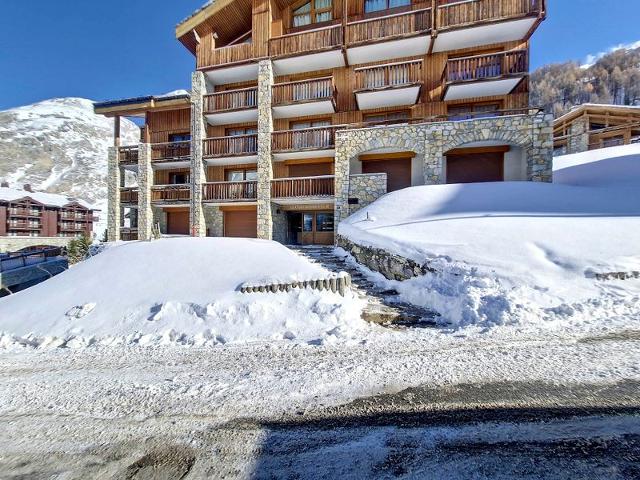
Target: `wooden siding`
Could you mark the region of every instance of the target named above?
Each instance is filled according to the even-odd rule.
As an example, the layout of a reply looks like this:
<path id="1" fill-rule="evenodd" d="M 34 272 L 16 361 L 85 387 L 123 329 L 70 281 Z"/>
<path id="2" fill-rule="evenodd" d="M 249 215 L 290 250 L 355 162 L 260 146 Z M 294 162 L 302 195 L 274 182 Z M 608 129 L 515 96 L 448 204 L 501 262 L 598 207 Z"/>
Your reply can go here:
<path id="1" fill-rule="evenodd" d="M 191 109 L 180 109 L 176 110 L 153 112 L 148 112 L 146 116 L 146 128 L 148 137 L 146 143 L 165 143 L 169 142 L 169 136 L 173 134 L 189 134 L 191 127 Z"/>

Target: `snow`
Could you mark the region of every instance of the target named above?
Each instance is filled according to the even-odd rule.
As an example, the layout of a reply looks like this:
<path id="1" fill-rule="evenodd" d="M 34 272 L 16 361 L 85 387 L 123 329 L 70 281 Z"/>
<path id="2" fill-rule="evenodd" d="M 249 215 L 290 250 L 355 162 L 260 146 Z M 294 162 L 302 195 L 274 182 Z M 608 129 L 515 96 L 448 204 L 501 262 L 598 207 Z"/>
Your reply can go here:
<path id="1" fill-rule="evenodd" d="M 9 202 L 29 197 L 34 200 L 47 206 L 62 207 L 74 202 L 78 203 L 86 208 L 92 209 L 96 207 L 82 200 L 70 198 L 62 195 L 40 192 L 31 192 L 24 190 L 16 189 L 8 187 L 0 187 L 0 200 L 8 201 Z"/>
<path id="2" fill-rule="evenodd" d="M 599 281 L 595 275 L 624 271 L 630 277 L 640 271 L 640 176 L 626 168 L 638 159 L 627 154 L 638 150 L 638 145 L 632 148 L 588 153 L 560 161 L 556 172 L 558 183 L 513 182 L 412 187 L 386 195 L 340 224 L 338 233 L 359 244 L 381 248 L 428 265 L 436 272 L 404 282 L 387 282 L 378 277 L 378 281 L 398 290 L 404 300 L 434 309 L 441 314 L 441 321 L 459 328 L 471 325 L 487 327 L 498 325 L 539 326 L 543 324 L 577 328 L 581 325 L 596 324 L 618 317 L 636 326 L 640 309 L 640 283 L 638 279 Z M 588 186 L 576 186 L 583 181 Z"/>
<path id="3" fill-rule="evenodd" d="M 57 346 L 80 347 L 91 345 L 141 344 L 145 345 L 168 344 L 206 345 L 257 340 L 291 340 L 325 342 L 337 338 L 347 338 L 367 326 L 359 319 L 361 305 L 355 298 L 305 290 L 274 294 L 240 294 L 239 285 L 261 281 L 278 282 L 327 278 L 330 273 L 298 256 L 278 243 L 260 240 L 217 238 L 171 238 L 150 242 L 121 242 L 109 245 L 102 253 L 39 285 L 0 300 L 0 331 L 4 331 L 0 345 L 25 344 L 36 346 Z"/>
<path id="4" fill-rule="evenodd" d="M 174 97 L 179 96 L 190 95 L 190 92 L 184 89 L 180 89 L 172 91 L 171 91 L 161 95 L 155 96 L 153 97 L 159 99 Z"/>

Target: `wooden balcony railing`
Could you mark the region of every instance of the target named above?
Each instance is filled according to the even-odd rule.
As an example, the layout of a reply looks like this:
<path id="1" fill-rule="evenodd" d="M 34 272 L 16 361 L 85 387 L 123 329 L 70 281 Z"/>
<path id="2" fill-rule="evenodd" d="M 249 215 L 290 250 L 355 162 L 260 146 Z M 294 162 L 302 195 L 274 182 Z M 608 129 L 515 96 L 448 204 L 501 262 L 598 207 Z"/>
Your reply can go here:
<path id="1" fill-rule="evenodd" d="M 309 150 L 333 148 L 335 144 L 335 130 L 345 127 L 340 125 L 338 126 L 316 127 L 311 128 L 277 131 L 272 133 L 272 150 L 277 151 L 304 150 Z"/>
<path id="2" fill-rule="evenodd" d="M 335 85 L 333 81 L 333 77 L 325 77 L 316 79 L 290 82 L 275 84 L 272 89 L 273 93 L 272 100 L 272 105 L 284 105 L 303 102 L 310 102 L 322 100 L 330 100 L 335 101 L 336 93 Z"/>
<path id="3" fill-rule="evenodd" d="M 138 240 L 138 229 L 136 228 L 128 228 L 122 227 L 120 231 L 121 240 L 123 241 L 127 241 Z"/>
<path id="4" fill-rule="evenodd" d="M 522 75 L 527 73 L 529 69 L 528 55 L 526 50 L 515 50 L 506 52 L 452 59 L 448 60 L 443 76 L 444 83 L 448 84 L 489 79 L 517 75 Z"/>
<path id="5" fill-rule="evenodd" d="M 190 158 L 191 142 L 189 141 L 180 141 L 178 142 L 173 142 L 152 144 L 151 149 L 152 161 L 156 162 L 165 161 L 185 160 Z"/>
<path id="6" fill-rule="evenodd" d="M 179 184 L 177 185 L 163 185 L 153 186 L 151 189 L 151 202 L 188 202 L 191 197 L 191 184 Z"/>
<path id="7" fill-rule="evenodd" d="M 86 230 L 85 226 L 81 224 L 68 223 L 60 222 L 59 224 L 59 228 L 61 232 L 78 232 Z"/>
<path id="8" fill-rule="evenodd" d="M 138 145 L 135 146 L 124 146 L 118 148 L 118 155 L 119 163 L 124 164 L 138 164 Z"/>
<path id="9" fill-rule="evenodd" d="M 250 87 L 241 89 L 225 91 L 209 94 L 204 96 L 204 109 L 205 113 L 214 113 L 224 111 L 228 111 L 257 108 L 257 87 Z"/>
<path id="10" fill-rule="evenodd" d="M 207 36 L 205 42 L 199 46 L 197 54 L 198 60 L 198 68 L 204 68 L 219 65 L 240 62 L 250 60 L 253 56 L 254 51 L 252 43 L 245 43 L 217 48 L 212 48 L 212 45 L 204 43 L 209 41 L 211 37 Z"/>
<path id="11" fill-rule="evenodd" d="M 120 202 L 124 204 L 138 204 L 138 191 L 139 193 L 138 187 L 122 187 L 120 190 Z"/>
<path id="12" fill-rule="evenodd" d="M 11 231 L 13 229 L 18 230 L 16 229 L 25 230 L 39 230 L 43 227 L 40 222 L 36 222 L 23 220 L 12 220 L 8 222 L 8 227 Z"/>
<path id="13" fill-rule="evenodd" d="M 343 30 L 341 25 L 333 25 L 327 27 L 288 34 L 270 39 L 269 44 L 269 52 L 270 56 L 280 56 L 297 55 L 308 52 L 327 50 L 340 47 L 343 41 Z"/>
<path id="14" fill-rule="evenodd" d="M 206 158 L 241 155 L 252 155 L 257 153 L 257 134 L 247 134 L 247 135 L 216 137 L 203 140 L 203 156 Z"/>
<path id="15" fill-rule="evenodd" d="M 347 44 L 355 44 L 373 41 L 384 40 L 396 37 L 405 37 L 430 31 L 432 27 L 432 10 L 428 8 L 386 16 L 354 20 L 349 22 L 346 27 L 345 38 Z"/>
<path id="16" fill-rule="evenodd" d="M 240 181 L 238 182 L 215 182 L 205 183 L 203 186 L 203 201 L 241 201 L 243 200 L 250 201 L 257 199 L 257 181 Z"/>
<path id="17" fill-rule="evenodd" d="M 93 219 L 92 215 L 82 212 L 64 211 L 60 211 L 60 218 L 64 220 L 71 220 L 88 221 Z"/>
<path id="18" fill-rule="evenodd" d="M 8 213 L 10 217 L 42 217 L 42 210 L 37 209 L 21 208 L 12 207 L 8 209 Z"/>
<path id="19" fill-rule="evenodd" d="M 316 196 L 329 197 L 334 195 L 334 175 L 327 175 L 325 176 L 307 177 L 285 178 L 272 180 L 271 187 L 271 194 L 272 198 L 283 198 Z"/>
<path id="20" fill-rule="evenodd" d="M 356 91 L 369 90 L 376 90 L 415 85 L 421 82 L 422 60 L 416 61 L 404 62 L 368 67 L 358 68 L 354 70 L 356 75 Z"/>
<path id="21" fill-rule="evenodd" d="M 481 22 L 492 21 L 529 16 L 539 16 L 544 10 L 544 0 L 465 0 L 452 2 L 440 0 L 436 15 L 437 28 L 440 30 Z"/>

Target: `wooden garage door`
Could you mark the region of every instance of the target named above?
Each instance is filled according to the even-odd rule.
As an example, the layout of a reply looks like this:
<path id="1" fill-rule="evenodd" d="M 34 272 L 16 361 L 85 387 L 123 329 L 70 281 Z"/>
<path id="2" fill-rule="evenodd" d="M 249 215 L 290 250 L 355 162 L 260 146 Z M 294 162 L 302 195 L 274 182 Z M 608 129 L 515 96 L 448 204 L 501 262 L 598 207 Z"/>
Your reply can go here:
<path id="1" fill-rule="evenodd" d="M 332 165 L 331 163 L 305 163 L 299 164 L 289 165 L 289 177 L 305 177 L 312 176 L 331 175 L 333 174 Z"/>
<path id="2" fill-rule="evenodd" d="M 411 186 L 411 158 L 398 158 L 400 159 L 377 160 L 362 160 L 362 173 L 387 173 L 387 191 L 389 192 L 405 188 Z"/>
<path id="3" fill-rule="evenodd" d="M 167 234 L 174 235 L 189 235 L 189 210 L 167 210 Z"/>
<path id="4" fill-rule="evenodd" d="M 256 208 L 251 210 L 230 210 L 224 211 L 224 236 L 228 237 L 257 238 L 257 212 Z"/>
<path id="5" fill-rule="evenodd" d="M 464 183 L 487 182 L 504 181 L 504 153 L 474 153 L 476 154 L 454 155 L 447 155 L 447 183 Z"/>

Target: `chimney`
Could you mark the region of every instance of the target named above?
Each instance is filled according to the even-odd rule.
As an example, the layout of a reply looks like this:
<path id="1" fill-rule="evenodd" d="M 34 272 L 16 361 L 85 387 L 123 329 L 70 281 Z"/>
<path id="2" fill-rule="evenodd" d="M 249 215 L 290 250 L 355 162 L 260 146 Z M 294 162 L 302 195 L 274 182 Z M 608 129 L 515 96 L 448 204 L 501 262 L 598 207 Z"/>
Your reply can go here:
<path id="1" fill-rule="evenodd" d="M 23 189 L 28 192 L 33 193 L 33 192 L 32 188 L 30 184 L 24 184 Z"/>
<path id="2" fill-rule="evenodd" d="M 9 183 L 7 181 L 3 181 L 0 183 L 0 187 L 3 188 L 9 188 Z"/>

